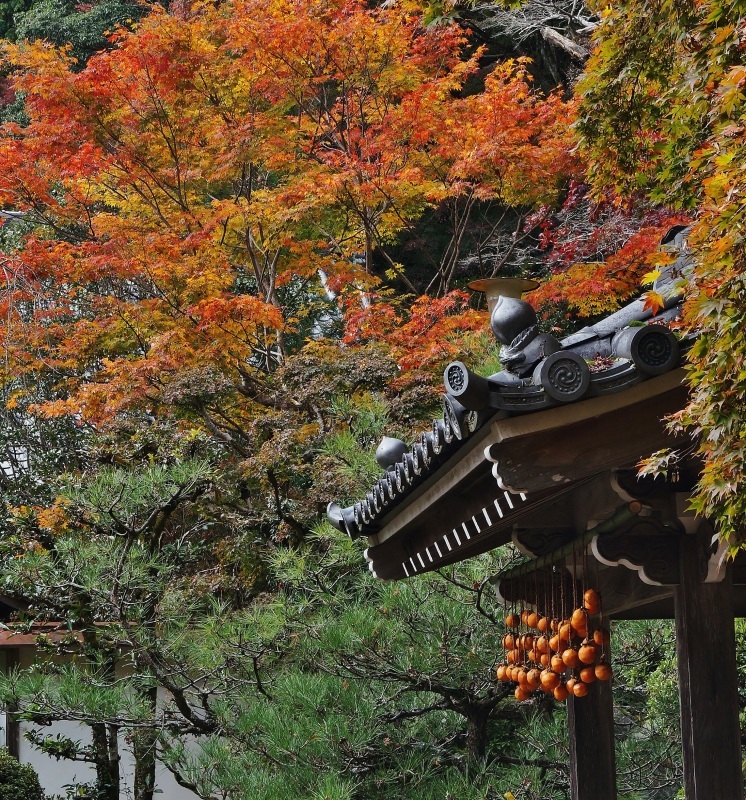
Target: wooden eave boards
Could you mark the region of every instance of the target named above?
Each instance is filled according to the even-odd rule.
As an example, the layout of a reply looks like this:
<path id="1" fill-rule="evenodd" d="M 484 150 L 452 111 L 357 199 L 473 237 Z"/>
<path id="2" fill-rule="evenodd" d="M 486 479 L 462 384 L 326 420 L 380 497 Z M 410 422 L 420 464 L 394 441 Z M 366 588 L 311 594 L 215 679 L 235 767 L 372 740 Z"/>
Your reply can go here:
<path id="1" fill-rule="evenodd" d="M 552 515 L 552 507 L 582 481 L 607 470 L 635 465 L 640 459 L 665 446 L 675 446 L 682 443 L 667 430 L 662 418 L 682 408 L 686 396 L 682 368 L 639 384 L 623 392 L 581 401 L 531 414 L 493 419 L 466 441 L 452 457 L 383 519 L 380 531 L 370 537 L 366 553 L 372 572 L 382 579 L 403 578 L 449 565 L 509 542 L 514 525 L 529 516 Z"/>

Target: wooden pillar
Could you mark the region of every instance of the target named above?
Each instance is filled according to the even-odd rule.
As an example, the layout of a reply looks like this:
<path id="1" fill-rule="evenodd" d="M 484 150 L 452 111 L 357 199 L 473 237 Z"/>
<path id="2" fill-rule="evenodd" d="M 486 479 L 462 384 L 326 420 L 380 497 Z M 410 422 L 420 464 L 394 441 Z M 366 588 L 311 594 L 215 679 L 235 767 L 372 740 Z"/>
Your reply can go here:
<path id="1" fill-rule="evenodd" d="M 617 796 L 614 742 L 613 702 L 610 681 L 597 681 L 591 685 L 591 690 L 585 698 L 568 698 L 568 719 L 570 754 L 570 779 L 572 800 L 615 800 Z"/>
<path id="2" fill-rule="evenodd" d="M 702 543 L 697 535 L 685 535 L 681 541 L 681 584 L 675 588 L 675 607 L 685 795 L 688 800 L 713 800 L 717 798 L 743 800 L 743 783 L 737 688 L 732 587 L 730 575 L 718 583 L 703 583 Z"/>

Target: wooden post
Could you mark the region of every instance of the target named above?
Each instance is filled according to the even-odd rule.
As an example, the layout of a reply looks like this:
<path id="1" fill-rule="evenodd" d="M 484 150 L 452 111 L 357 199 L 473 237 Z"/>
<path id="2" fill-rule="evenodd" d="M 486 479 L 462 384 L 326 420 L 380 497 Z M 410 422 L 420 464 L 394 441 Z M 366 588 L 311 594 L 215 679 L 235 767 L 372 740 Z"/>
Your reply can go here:
<path id="1" fill-rule="evenodd" d="M 695 535 L 685 535 L 681 543 L 681 582 L 674 592 L 685 792 L 687 800 L 744 799 L 739 722 L 731 575 L 718 583 L 703 583 L 702 541 Z"/>
<path id="2" fill-rule="evenodd" d="M 591 685 L 591 690 L 585 698 L 568 698 L 568 721 L 570 752 L 570 779 L 572 800 L 615 800 L 617 796 L 614 743 L 613 703 L 610 681 L 597 681 Z"/>

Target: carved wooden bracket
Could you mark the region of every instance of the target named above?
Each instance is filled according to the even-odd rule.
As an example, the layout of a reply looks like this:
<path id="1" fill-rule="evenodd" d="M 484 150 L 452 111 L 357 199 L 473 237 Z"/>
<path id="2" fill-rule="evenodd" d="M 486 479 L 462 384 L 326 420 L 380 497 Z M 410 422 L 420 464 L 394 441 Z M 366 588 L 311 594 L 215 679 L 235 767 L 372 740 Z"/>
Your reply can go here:
<path id="1" fill-rule="evenodd" d="M 667 526 L 652 518 L 638 520 L 623 532 L 596 536 L 592 541 L 591 548 L 594 555 L 601 563 L 611 566 L 622 565 L 638 572 L 641 581 L 650 585 L 677 585 L 680 581 L 680 540 L 684 534 L 677 528 Z M 703 569 L 702 580 L 707 576 L 707 555 L 703 549 L 702 567 Z"/>

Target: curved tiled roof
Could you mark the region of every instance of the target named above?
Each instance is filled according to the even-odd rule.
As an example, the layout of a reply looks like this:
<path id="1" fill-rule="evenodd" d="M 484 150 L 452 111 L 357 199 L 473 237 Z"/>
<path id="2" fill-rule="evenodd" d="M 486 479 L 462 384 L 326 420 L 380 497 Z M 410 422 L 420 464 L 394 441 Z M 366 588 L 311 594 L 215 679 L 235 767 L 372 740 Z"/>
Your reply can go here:
<path id="1" fill-rule="evenodd" d="M 364 496 L 347 508 L 331 502 L 326 513 L 331 523 L 354 538 L 365 535 L 374 537 L 385 522 L 396 516 L 403 502 L 411 500 L 423 486 L 453 463 L 471 440 L 475 440 L 491 420 L 531 413 L 597 396 L 621 392 L 652 377 L 677 368 L 688 341 L 679 342 L 667 326 L 679 314 L 683 294 L 676 281 L 689 269 L 689 262 L 680 232 L 676 243 L 683 249 L 679 258 L 659 280 L 654 289 L 667 299 L 665 308 L 655 317 L 640 297 L 594 325 L 584 328 L 561 341 L 528 327 L 504 352 L 520 366 L 482 379 L 456 361 L 445 370 L 446 393 L 443 400 L 443 415 L 409 445 L 394 439 L 393 456 L 378 462 L 387 468 Z M 462 528 L 440 533 L 424 550 L 401 561 L 404 576 L 449 562 L 450 542 L 458 538 L 461 552 L 465 541 L 483 539 L 486 528 L 493 530 L 502 524 L 501 508 L 510 509 L 512 519 L 521 507 L 532 507 L 540 498 L 512 493 L 499 485 L 499 475 L 491 477 L 491 489 L 484 485 L 484 505 L 462 521 Z M 521 345 L 527 340 L 537 342 L 550 354 L 521 366 Z"/>

